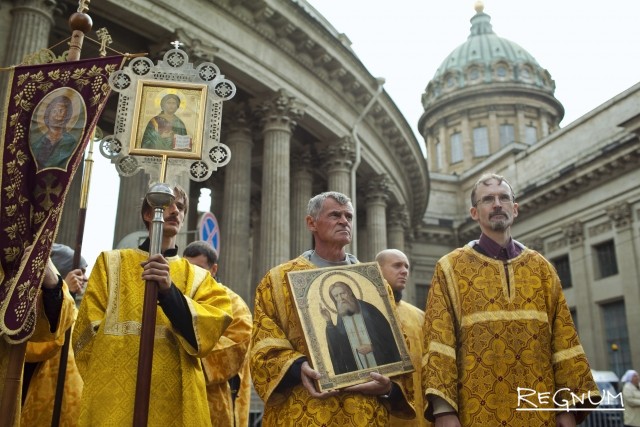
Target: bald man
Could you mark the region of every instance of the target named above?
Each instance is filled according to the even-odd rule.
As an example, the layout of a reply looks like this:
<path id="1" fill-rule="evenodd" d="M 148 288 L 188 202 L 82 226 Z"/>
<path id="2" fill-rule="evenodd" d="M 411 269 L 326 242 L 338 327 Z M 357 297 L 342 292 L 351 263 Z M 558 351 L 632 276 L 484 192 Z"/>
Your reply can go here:
<path id="1" fill-rule="evenodd" d="M 423 394 L 421 390 L 421 365 L 423 344 L 422 339 L 422 326 L 424 322 L 424 312 L 418 308 L 402 300 L 402 295 L 408 281 L 410 266 L 408 258 L 402 251 L 395 249 L 387 249 L 380 252 L 376 257 L 376 261 L 380 266 L 383 276 L 392 288 L 398 314 L 404 333 L 408 336 L 410 357 L 415 368 L 413 376 L 415 406 L 417 417 L 412 420 L 400 419 L 390 415 L 390 426 L 426 426 L 431 425 L 423 416 L 424 409 Z"/>

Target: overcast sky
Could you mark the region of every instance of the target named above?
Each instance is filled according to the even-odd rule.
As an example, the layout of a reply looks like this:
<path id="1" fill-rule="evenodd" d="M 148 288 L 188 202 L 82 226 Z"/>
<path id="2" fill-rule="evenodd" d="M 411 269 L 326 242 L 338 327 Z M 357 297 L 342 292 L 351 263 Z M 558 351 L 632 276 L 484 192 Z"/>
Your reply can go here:
<path id="1" fill-rule="evenodd" d="M 517 43 L 535 57 L 540 65 L 549 71 L 556 84 L 556 98 L 565 106 L 565 116 L 560 126 L 565 126 L 640 81 L 640 63 L 638 49 L 640 41 L 640 1 L 630 0 L 542 0 L 532 1 L 510 0 L 484 0 L 485 13 L 490 14 L 494 32 L 499 36 Z M 417 122 L 423 110 L 420 99 L 425 87 L 447 55 L 467 39 L 470 29 L 470 20 L 475 13 L 473 0 L 395 0 L 391 2 L 376 0 L 311 0 L 311 4 L 341 33 L 346 34 L 351 41 L 353 50 L 374 77 L 385 77 L 385 89 L 403 113 L 421 144 L 423 139 L 417 135 Z M 99 252 L 112 247 L 114 221 L 117 201 L 118 179 L 114 167 L 95 149 L 94 175 L 88 200 L 87 221 L 82 253 L 91 268 Z M 113 130 L 104 130 L 109 135 Z"/>
<path id="2" fill-rule="evenodd" d="M 556 98 L 565 106 L 565 116 L 560 125 L 565 126 L 609 99 L 640 81 L 640 62 L 638 48 L 640 41 L 640 2 L 627 0 L 596 1 L 592 0 L 542 0 L 532 1 L 510 0 L 484 0 L 484 12 L 490 15 L 494 33 L 518 44 L 534 56 L 541 66 L 549 71 L 556 84 Z M 330 22 L 338 32 L 346 34 L 352 42 L 352 48 L 373 76 L 386 78 L 385 89 L 403 113 L 416 134 L 418 120 L 423 111 L 420 98 L 426 86 L 448 54 L 467 40 L 470 32 L 470 20 L 475 13 L 475 0 L 396 0 L 389 2 L 366 0 L 309 0 L 310 4 Z"/>

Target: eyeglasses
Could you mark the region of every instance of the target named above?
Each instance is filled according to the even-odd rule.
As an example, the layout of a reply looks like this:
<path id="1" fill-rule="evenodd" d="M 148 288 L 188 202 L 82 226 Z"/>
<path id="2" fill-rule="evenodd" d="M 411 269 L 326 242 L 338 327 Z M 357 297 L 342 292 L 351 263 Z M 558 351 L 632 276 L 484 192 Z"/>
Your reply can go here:
<path id="1" fill-rule="evenodd" d="M 511 195 L 507 194 L 501 194 L 497 195 L 487 195 L 483 197 L 479 200 L 475 202 L 474 207 L 479 204 L 487 206 L 493 205 L 497 197 L 499 204 L 504 205 L 508 204 L 514 201 Z"/>

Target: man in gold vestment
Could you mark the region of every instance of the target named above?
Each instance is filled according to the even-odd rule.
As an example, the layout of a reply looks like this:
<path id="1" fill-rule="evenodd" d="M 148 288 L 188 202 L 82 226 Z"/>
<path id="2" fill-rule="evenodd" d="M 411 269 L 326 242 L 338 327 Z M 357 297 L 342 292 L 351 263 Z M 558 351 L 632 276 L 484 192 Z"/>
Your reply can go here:
<path id="1" fill-rule="evenodd" d="M 409 351 L 412 362 L 415 368 L 413 375 L 414 393 L 414 404 L 417 414 L 416 418 L 412 420 L 400 419 L 392 415 L 390 421 L 390 427 L 414 427 L 418 426 L 425 427 L 431 424 L 424 418 L 422 413 L 424 408 L 423 397 L 421 390 L 422 362 L 423 345 L 422 340 L 422 328 L 424 321 L 424 311 L 401 299 L 403 292 L 406 287 L 409 275 L 410 265 L 408 258 L 403 252 L 397 249 L 386 249 L 377 254 L 376 261 L 380 266 L 383 277 L 392 288 L 398 316 L 404 333 L 407 337 L 409 342 Z"/>
<path id="2" fill-rule="evenodd" d="M 488 174 L 481 176 L 472 189 L 470 215 L 480 226 L 481 238 L 444 256 L 437 262 L 428 298 L 423 332 L 425 345 L 423 383 L 427 404 L 425 416 L 436 422 L 436 426 L 547 426 L 570 427 L 581 421 L 588 412 L 570 410 L 596 407 L 600 398 L 563 294 L 558 276 L 552 264 L 540 254 L 512 239 L 510 229 L 519 210 L 511 186 L 501 175 Z"/>
<path id="3" fill-rule="evenodd" d="M 136 382 L 145 281 L 154 282 L 158 287 L 158 305 L 152 368 L 148 420 L 149 426 L 210 426 L 204 376 L 199 359 L 210 353 L 231 320 L 231 303 L 225 291 L 206 271 L 192 265 L 186 260 L 179 257 L 175 241 L 188 209 L 188 200 L 181 187 L 174 187 L 175 201 L 165 208 L 161 248 L 162 254 L 149 255 L 149 238 L 137 249 L 126 249 L 102 252 L 94 265 L 80 309 L 73 337 L 76 360 L 84 382 L 84 386 L 79 425 L 84 426 L 115 425 L 119 426 L 132 425 L 133 421 Z M 148 228 L 154 216 L 153 208 L 144 200 L 142 208 L 142 217 Z"/>
<path id="4" fill-rule="evenodd" d="M 41 343 L 52 343 L 55 347 L 59 348 L 64 344 L 65 332 L 73 324 L 75 311 L 75 304 L 62 277 L 58 274 L 53 265 L 49 260 L 41 287 L 42 288 L 37 300 L 37 315 L 35 331 L 29 339 L 30 342 Z M 0 402 L 4 403 L 2 407 L 9 402 L 9 399 L 14 399 L 13 413 L 4 413 L 0 414 L 6 420 L 13 420 L 7 425 L 20 426 L 21 403 L 21 396 L 19 391 L 13 396 L 4 396 L 5 385 L 10 352 L 15 349 L 16 344 L 10 344 L 5 341 L 4 337 L 0 336 L 0 395 Z M 8 402 L 3 402 L 5 398 Z"/>
<path id="5" fill-rule="evenodd" d="M 212 426 L 248 427 L 251 393 L 251 378 L 247 354 L 251 337 L 252 325 L 252 316 L 249 308 L 242 298 L 228 287 L 224 286 L 232 304 L 233 319 L 210 354 L 202 360 L 207 386 L 207 396 Z M 184 259 L 208 271 L 215 279 L 218 269 L 218 255 L 216 251 L 207 241 L 196 241 L 189 244 L 183 252 Z"/>
<path id="6" fill-rule="evenodd" d="M 54 405 L 58 383 L 58 373 L 60 366 L 61 355 L 65 347 L 61 348 L 54 342 L 37 342 L 29 341 L 27 347 L 23 391 L 23 405 L 21 417 L 21 424 L 25 426 L 47 426 L 52 424 Z M 67 346 L 68 354 L 62 401 L 59 413 L 59 425 L 69 427 L 76 426 L 79 415 L 83 383 L 75 362 L 74 354 L 71 348 Z M 68 246 L 62 244 L 54 243 L 52 247 L 50 258 L 67 286 L 72 296 L 80 293 L 87 281 L 86 272 L 87 263 L 84 258 L 80 257 L 79 268 L 73 269 L 74 250 Z M 74 318 L 78 311 L 74 308 Z"/>
<path id="7" fill-rule="evenodd" d="M 318 392 L 313 384 L 320 374 L 312 368 L 307 360 L 309 353 L 287 281 L 286 273 L 290 271 L 358 263 L 354 256 L 346 253 L 344 248 L 351 242 L 351 229 L 353 209 L 350 199 L 342 193 L 326 192 L 313 197 L 309 202 L 306 223 L 314 238 L 315 248 L 292 260 L 271 269 L 260 282 L 256 291 L 254 322 L 250 355 L 251 371 L 255 389 L 265 403 L 263 426 L 268 427 L 277 425 L 310 427 L 317 426 L 388 426 L 389 411 L 403 418 L 411 418 L 415 416 L 410 399 L 412 393 L 411 374 L 402 375 L 391 379 L 377 373 L 371 373 L 371 381 L 339 391 Z"/>

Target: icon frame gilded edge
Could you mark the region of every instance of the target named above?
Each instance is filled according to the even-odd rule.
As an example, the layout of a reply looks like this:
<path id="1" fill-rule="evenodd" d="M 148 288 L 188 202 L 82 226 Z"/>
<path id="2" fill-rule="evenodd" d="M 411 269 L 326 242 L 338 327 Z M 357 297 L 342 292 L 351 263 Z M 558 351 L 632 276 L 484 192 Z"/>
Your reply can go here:
<path id="1" fill-rule="evenodd" d="M 376 262 L 287 272 L 287 279 L 302 328 L 311 365 L 321 376 L 316 382 L 317 390 L 322 391 L 336 390 L 370 381 L 370 373 L 375 372 L 391 377 L 415 371 L 408 351 L 404 336 L 387 283 L 383 278 L 379 266 Z M 335 349 L 338 343 L 344 343 L 344 336 L 349 334 L 345 325 L 351 324 L 350 331 L 352 336 L 364 326 L 368 334 L 371 324 L 380 325 L 381 319 L 370 306 L 375 307 L 388 323 L 393 339 L 383 351 L 379 350 L 380 358 L 394 359 L 367 368 L 355 361 L 356 357 L 364 360 L 362 355 L 350 345 L 351 341 L 345 341 L 352 349 L 350 353 L 357 365 L 355 369 L 342 372 L 345 366 L 351 363 L 349 356 Z M 339 292 L 333 285 L 337 282 L 341 282 L 347 285 L 358 300 L 362 316 L 361 320 L 339 321 L 337 305 L 329 292 L 330 287 Z M 379 337 L 369 339 L 375 349 L 373 343 L 389 336 L 386 327 L 372 329 Z M 331 327 L 322 313 L 322 307 L 329 311 L 331 319 Z M 343 337 L 340 342 L 334 337 Z M 377 323 L 371 323 L 375 317 Z M 330 340 L 335 344 L 331 347 Z M 363 320 L 366 316 L 369 320 Z"/>

